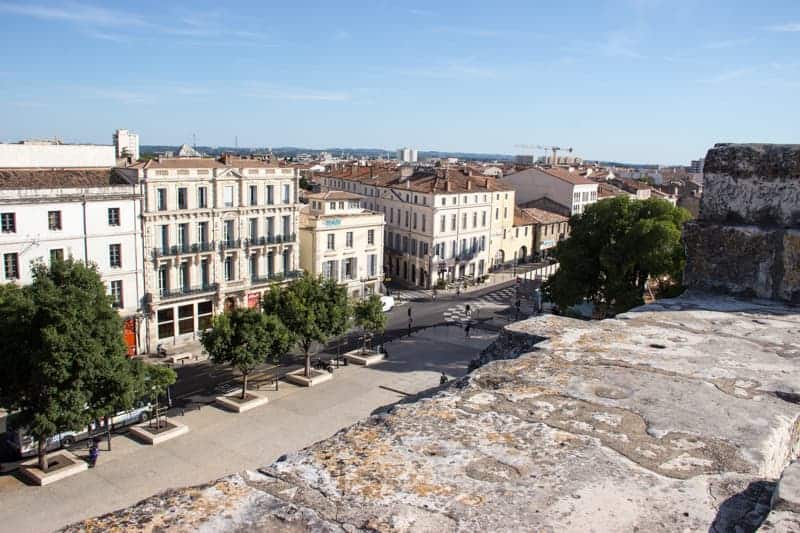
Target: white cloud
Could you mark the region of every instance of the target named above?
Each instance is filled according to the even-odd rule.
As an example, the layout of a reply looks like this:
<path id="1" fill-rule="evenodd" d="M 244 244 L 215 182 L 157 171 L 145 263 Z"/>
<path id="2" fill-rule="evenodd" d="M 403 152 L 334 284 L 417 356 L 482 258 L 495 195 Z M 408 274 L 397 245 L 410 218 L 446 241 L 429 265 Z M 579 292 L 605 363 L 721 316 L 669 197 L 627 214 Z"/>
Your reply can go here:
<path id="1" fill-rule="evenodd" d="M 724 49 L 733 48 L 745 45 L 753 41 L 750 39 L 731 39 L 729 40 L 725 40 L 713 41 L 705 44 L 703 48 L 710 49 Z"/>
<path id="2" fill-rule="evenodd" d="M 113 26 L 148 25 L 140 16 L 134 14 L 70 2 L 60 6 L 24 3 L 0 2 L 0 11 L 45 20 L 57 20 L 96 26 L 115 27 Z"/>
<path id="3" fill-rule="evenodd" d="M 779 25 L 774 25 L 767 28 L 771 31 L 780 32 L 800 32 L 800 22 L 796 22 L 794 23 L 787 23 Z"/>
<path id="4" fill-rule="evenodd" d="M 605 40 L 600 47 L 604 54 L 610 57 L 619 57 L 640 59 L 645 57 L 635 48 L 639 41 L 626 32 L 620 31 L 617 31 L 606 34 Z"/>
<path id="5" fill-rule="evenodd" d="M 705 79 L 704 82 L 709 83 L 722 83 L 742 78 L 754 72 L 756 69 L 752 67 L 743 68 L 728 70 L 710 78 Z"/>

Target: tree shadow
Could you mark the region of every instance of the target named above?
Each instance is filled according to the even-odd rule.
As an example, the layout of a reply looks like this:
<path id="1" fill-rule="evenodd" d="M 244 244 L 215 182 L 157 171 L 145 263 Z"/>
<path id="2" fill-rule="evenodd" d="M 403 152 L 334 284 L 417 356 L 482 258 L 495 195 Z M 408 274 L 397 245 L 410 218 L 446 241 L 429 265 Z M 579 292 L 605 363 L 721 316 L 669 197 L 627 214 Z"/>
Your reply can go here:
<path id="1" fill-rule="evenodd" d="M 770 510 L 771 499 L 777 483 L 773 481 L 760 480 L 749 483 L 746 489 L 727 498 L 720 506 L 714 520 L 709 528 L 709 533 L 746 533 L 755 532 L 766 518 Z"/>

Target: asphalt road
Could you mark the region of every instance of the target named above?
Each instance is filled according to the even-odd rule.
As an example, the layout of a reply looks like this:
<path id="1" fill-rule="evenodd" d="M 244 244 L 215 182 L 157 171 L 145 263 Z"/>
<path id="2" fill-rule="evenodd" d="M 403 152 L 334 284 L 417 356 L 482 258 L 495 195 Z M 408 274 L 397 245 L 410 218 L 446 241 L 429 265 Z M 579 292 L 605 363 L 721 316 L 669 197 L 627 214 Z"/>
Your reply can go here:
<path id="1" fill-rule="evenodd" d="M 451 294 L 438 296 L 435 301 L 413 301 L 397 305 L 388 315 L 386 331 L 375 339 L 374 344 L 381 344 L 408 334 L 408 310 L 411 309 L 412 325 L 412 332 L 438 325 L 445 324 L 444 313 L 453 306 L 480 298 L 502 290 L 514 284 L 514 280 L 457 296 Z M 223 367 L 215 365 L 209 361 L 177 366 L 178 380 L 171 390 L 173 406 L 178 409 L 189 407 L 195 402 L 191 398 L 206 397 L 210 399 L 214 396 L 238 386 L 239 380 L 238 373 L 227 366 Z M 257 371 L 251 378 L 251 382 L 260 384 L 266 389 L 280 385 L 276 379 L 288 372 L 301 367 L 304 360 L 299 353 L 288 354 L 279 366 L 266 365 Z M 343 353 L 360 345 L 361 340 L 359 332 L 354 331 L 340 339 L 329 342 L 324 350 L 317 350 L 323 359 L 335 358 L 337 353 Z M 478 323 L 486 322 L 494 316 L 501 316 L 501 311 L 495 309 L 494 312 L 484 312 L 474 321 Z M 511 306 L 515 302 L 509 301 L 507 305 Z"/>

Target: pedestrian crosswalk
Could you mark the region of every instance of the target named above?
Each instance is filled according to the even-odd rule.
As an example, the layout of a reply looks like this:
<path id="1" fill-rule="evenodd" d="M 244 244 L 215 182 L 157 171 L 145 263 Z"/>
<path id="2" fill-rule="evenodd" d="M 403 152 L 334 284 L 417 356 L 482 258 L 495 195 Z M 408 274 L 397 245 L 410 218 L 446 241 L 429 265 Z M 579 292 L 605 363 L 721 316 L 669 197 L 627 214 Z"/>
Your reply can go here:
<path id="1" fill-rule="evenodd" d="M 398 289 L 391 291 L 391 295 L 395 297 L 399 301 L 422 301 L 431 300 L 432 293 L 430 290 L 420 289 L 416 290 L 410 289 Z"/>
<path id="2" fill-rule="evenodd" d="M 469 300 L 449 308 L 444 311 L 443 316 L 445 322 L 456 323 L 465 323 L 470 320 L 488 317 L 488 313 L 501 309 L 513 304 L 515 296 L 515 287 L 508 287 L 487 294 L 479 298 L 473 300 Z M 467 305 L 469 305 L 469 311 L 467 311 Z"/>

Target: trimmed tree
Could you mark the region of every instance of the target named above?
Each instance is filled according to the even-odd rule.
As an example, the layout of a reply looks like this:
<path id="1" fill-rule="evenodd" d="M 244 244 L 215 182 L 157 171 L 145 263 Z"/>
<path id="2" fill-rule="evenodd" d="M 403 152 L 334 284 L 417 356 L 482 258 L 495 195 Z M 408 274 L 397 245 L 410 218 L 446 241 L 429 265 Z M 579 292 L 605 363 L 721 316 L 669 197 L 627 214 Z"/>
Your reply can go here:
<path id="1" fill-rule="evenodd" d="M 95 417 L 108 415 L 115 405 L 110 395 L 128 396 L 136 381 L 120 377 L 129 366 L 122 334 L 122 323 L 95 268 L 70 260 L 56 261 L 49 267 L 41 262 L 33 266 L 33 284 L 21 288 L 5 285 L 0 292 L 0 331 L 3 341 L 0 351 L 0 362 L 4 375 L 0 396 L 3 408 L 16 412 L 16 418 L 38 442 L 39 468 L 46 473 L 48 468 L 46 453 L 47 439 L 61 431 L 85 427 Z"/>
<path id="2" fill-rule="evenodd" d="M 353 307 L 354 320 L 355 324 L 363 330 L 363 338 L 362 353 L 366 352 L 367 348 L 367 333 L 375 334 L 384 332 L 387 321 L 387 317 L 383 310 L 383 306 L 380 297 L 374 294 L 367 298 L 355 303 Z"/>
<path id="3" fill-rule="evenodd" d="M 203 333 L 201 342 L 215 364 L 229 364 L 237 368 L 242 375 L 243 381 L 241 399 L 245 399 L 249 375 L 261 364 L 267 361 L 275 362 L 292 346 L 292 338 L 289 332 L 277 317 L 264 314 L 255 309 L 236 309 L 213 318 L 211 328 Z"/>
<path id="4" fill-rule="evenodd" d="M 660 199 L 632 200 L 626 196 L 601 201 L 589 206 L 582 215 L 572 217 L 570 221 L 570 237 L 557 245 L 555 255 L 560 264 L 559 271 L 545 283 L 544 288 L 552 300 L 564 310 L 588 298 L 604 314 L 617 314 L 642 304 L 647 281 L 652 276 L 669 275 L 680 284 L 685 258 L 681 237 L 682 226 L 689 218 L 689 212 Z"/>
<path id="5" fill-rule="evenodd" d="M 149 397 L 154 405 L 154 409 L 156 428 L 160 428 L 160 421 L 159 398 L 163 397 L 167 392 L 168 388 L 176 382 L 177 376 L 176 372 L 171 368 L 160 365 L 144 364 L 142 363 L 139 369 L 141 391 L 140 396 Z"/>
<path id="6" fill-rule="evenodd" d="M 305 273 L 303 277 L 283 287 L 274 286 L 265 296 L 262 301 L 262 306 L 265 313 L 279 318 L 289 331 L 303 352 L 305 359 L 305 376 L 310 377 L 311 350 L 314 343 L 324 343 L 332 336 L 340 335 L 347 330 L 350 310 L 346 289 L 332 280 L 327 280 Z"/>

